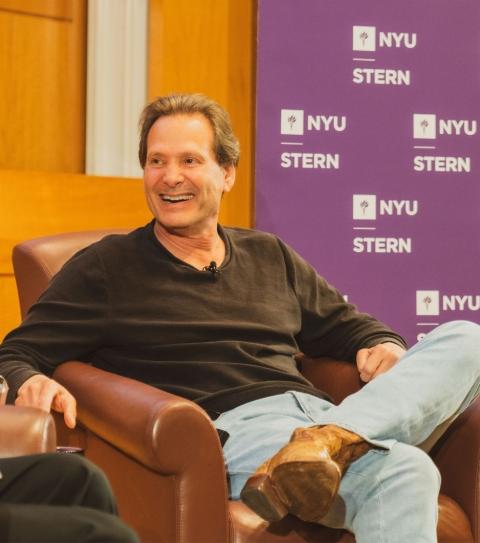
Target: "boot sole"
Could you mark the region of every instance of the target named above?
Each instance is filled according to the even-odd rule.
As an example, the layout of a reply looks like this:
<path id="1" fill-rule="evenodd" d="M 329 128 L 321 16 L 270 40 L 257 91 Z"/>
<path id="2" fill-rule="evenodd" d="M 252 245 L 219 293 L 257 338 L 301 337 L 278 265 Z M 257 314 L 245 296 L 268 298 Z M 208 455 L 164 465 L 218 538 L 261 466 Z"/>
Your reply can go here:
<path id="1" fill-rule="evenodd" d="M 341 472 L 339 466 L 330 459 L 320 461 L 304 462 L 289 462 L 278 465 L 272 472 L 272 480 L 277 490 L 283 497 L 289 512 L 308 522 L 318 522 L 327 514 L 337 494 L 341 478 Z"/>
<path id="2" fill-rule="evenodd" d="M 326 460 L 307 462 L 303 461 L 282 463 L 275 468 L 270 477 L 268 474 L 254 475 L 248 479 L 240 495 L 241 500 L 260 517 L 269 522 L 277 522 L 290 513 L 307 522 L 318 522 L 329 510 L 337 494 L 341 478 L 341 472 L 339 466 L 330 459 Z"/>
<path id="3" fill-rule="evenodd" d="M 276 522 L 282 519 L 288 514 L 288 510 L 282 498 L 274 486 L 270 477 L 265 473 L 260 475 L 254 475 L 248 479 L 240 494 L 240 499 L 252 510 L 263 519 L 269 522 Z"/>

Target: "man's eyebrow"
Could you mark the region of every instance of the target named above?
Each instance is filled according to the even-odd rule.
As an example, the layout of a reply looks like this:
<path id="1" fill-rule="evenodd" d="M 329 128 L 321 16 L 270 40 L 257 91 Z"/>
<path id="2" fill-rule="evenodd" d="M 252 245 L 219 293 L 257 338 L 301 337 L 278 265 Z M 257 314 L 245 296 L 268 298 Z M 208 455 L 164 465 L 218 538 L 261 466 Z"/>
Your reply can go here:
<path id="1" fill-rule="evenodd" d="M 183 160 L 189 157 L 192 157 L 200 161 L 205 161 L 206 153 L 203 152 L 196 149 L 185 149 L 178 152 L 172 155 L 157 149 L 152 149 L 147 152 L 146 158 L 147 160 L 156 159 Z"/>
<path id="2" fill-rule="evenodd" d="M 198 157 L 202 157 L 203 155 L 203 153 L 197 150 L 186 150 L 179 153 L 179 156 L 183 157 L 186 156 L 191 156 L 193 155 Z"/>

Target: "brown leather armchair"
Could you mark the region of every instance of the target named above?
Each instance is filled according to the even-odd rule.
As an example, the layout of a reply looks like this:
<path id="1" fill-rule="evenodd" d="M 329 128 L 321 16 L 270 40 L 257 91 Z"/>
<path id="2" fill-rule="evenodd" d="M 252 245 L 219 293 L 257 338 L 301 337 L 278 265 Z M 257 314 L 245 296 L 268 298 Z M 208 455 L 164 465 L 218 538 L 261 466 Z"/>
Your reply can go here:
<path id="1" fill-rule="evenodd" d="M 54 377 L 71 391 L 78 400 L 78 429 L 67 432 L 59 417 L 57 428 L 61 444 L 83 446 L 87 457 L 102 467 L 109 477 L 118 499 L 122 517 L 135 528 L 144 542 L 169 543 L 238 543 L 354 542 L 353 536 L 342 530 L 333 530 L 300 521 L 290 516 L 270 526 L 240 503 L 228 501 L 226 477 L 220 444 L 215 430 L 206 413 L 192 402 L 135 381 L 97 369 L 80 362 L 65 362 L 56 370 Z M 442 474 L 442 492 L 439 502 L 438 538 L 440 543 L 480 543 L 479 508 L 480 404 L 478 400 L 457 419 L 436 445 L 431 454 Z M 21 243 L 15 247 L 13 258 L 21 308 L 23 316 L 47 285 L 50 278 L 72 253 L 108 233 L 96 231 L 45 237 Z M 327 391 L 337 402 L 360 387 L 357 372 L 347 363 L 332 360 L 300 358 L 299 363 L 303 373 L 320 388 Z"/>
<path id="2" fill-rule="evenodd" d="M 40 410 L 26 407 L 0 406 L 0 458 L 4 458 L 50 452 L 55 452 L 56 444 L 56 431 L 54 422 L 51 415 Z"/>

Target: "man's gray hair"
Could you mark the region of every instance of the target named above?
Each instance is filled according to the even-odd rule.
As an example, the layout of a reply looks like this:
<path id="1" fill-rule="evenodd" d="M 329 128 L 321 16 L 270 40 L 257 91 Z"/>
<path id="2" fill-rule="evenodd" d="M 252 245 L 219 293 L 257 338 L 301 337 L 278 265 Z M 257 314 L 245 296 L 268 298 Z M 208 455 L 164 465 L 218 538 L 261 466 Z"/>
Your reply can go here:
<path id="1" fill-rule="evenodd" d="M 147 156 L 147 141 L 150 130 L 158 118 L 167 116 L 199 113 L 205 116 L 212 126 L 214 135 L 213 150 L 218 164 L 222 166 L 232 165 L 237 166 L 239 159 L 240 149 L 238 140 L 233 131 L 228 113 L 216 102 L 204 95 L 195 93 L 196 94 L 173 94 L 157 98 L 145 107 L 140 118 L 140 130 L 139 159 L 141 166 L 145 168 Z"/>

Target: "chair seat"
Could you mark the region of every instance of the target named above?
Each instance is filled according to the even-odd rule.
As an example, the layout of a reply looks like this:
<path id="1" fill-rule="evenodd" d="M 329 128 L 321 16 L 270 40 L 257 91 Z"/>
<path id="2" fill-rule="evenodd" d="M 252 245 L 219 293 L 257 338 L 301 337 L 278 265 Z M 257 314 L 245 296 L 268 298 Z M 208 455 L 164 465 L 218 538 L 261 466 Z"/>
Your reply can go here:
<path id="1" fill-rule="evenodd" d="M 230 502 L 230 514 L 233 534 L 232 543 L 278 543 L 282 542 L 295 543 L 355 543 L 353 535 L 343 530 L 334 530 L 315 524 L 303 522 L 293 516 L 287 516 L 281 521 L 270 525 L 254 513 L 240 501 Z M 439 504 L 438 543 L 473 543 L 473 538 L 468 520 L 464 512 L 456 502 L 444 495 L 440 495 Z"/>

